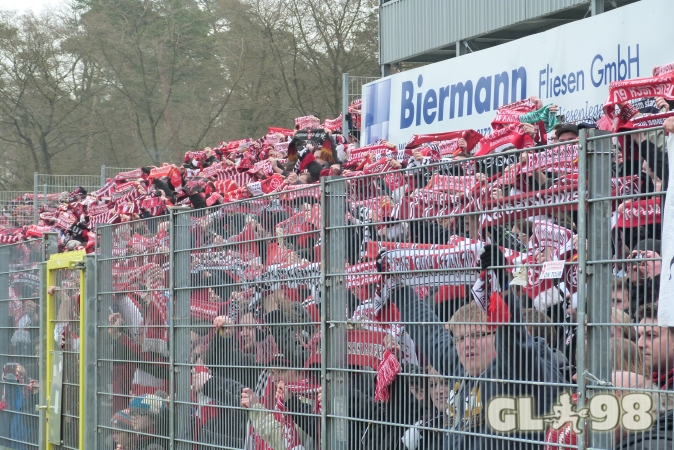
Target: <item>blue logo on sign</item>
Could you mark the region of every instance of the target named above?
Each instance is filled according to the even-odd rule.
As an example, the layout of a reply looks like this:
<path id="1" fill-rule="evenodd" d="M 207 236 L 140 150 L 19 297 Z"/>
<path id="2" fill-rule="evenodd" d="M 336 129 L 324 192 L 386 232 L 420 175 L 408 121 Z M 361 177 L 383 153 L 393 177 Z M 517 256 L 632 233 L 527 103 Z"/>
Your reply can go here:
<path id="1" fill-rule="evenodd" d="M 367 86 L 365 90 L 366 108 L 364 119 L 363 130 L 365 133 L 365 142 L 368 144 L 380 139 L 388 139 L 389 135 L 389 126 L 391 87 L 391 79 L 386 79 Z"/>

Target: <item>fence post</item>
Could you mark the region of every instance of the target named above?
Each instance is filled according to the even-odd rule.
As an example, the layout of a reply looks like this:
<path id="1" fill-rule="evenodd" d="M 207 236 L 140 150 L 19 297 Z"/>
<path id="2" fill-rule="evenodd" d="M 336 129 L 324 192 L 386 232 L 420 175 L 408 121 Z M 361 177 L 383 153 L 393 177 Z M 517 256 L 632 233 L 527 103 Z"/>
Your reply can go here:
<path id="1" fill-rule="evenodd" d="M 47 347 L 47 306 L 46 293 L 47 289 L 46 282 L 46 262 L 51 255 L 58 253 L 58 233 L 44 233 L 42 237 L 42 242 L 41 257 L 42 261 L 39 272 L 39 334 L 40 351 L 39 366 L 39 380 L 47 380 L 47 369 L 46 359 L 44 352 Z M 43 409 L 39 409 L 39 436 L 38 440 L 39 448 L 42 449 L 46 447 L 46 411 Z M 39 405 L 47 405 L 47 391 L 50 387 L 45 384 L 39 390 Z"/>
<path id="2" fill-rule="evenodd" d="M 342 133 L 346 138 L 348 143 L 349 131 L 348 122 L 346 117 L 348 113 L 349 101 L 349 73 L 343 73 L 342 78 Z"/>
<path id="3" fill-rule="evenodd" d="M 612 259 L 611 224 L 611 200 L 601 200 L 611 196 L 611 169 L 612 147 L 610 139 L 587 140 L 588 207 L 587 224 L 587 255 L 588 259 L 587 274 L 587 300 L 586 304 L 587 314 L 587 366 L 589 373 L 600 380 L 612 381 L 612 357 L 610 350 L 610 326 L 593 324 L 611 324 L 611 287 L 612 265 L 607 262 Z M 588 448 L 609 449 L 612 445 L 612 432 L 594 432 L 588 429 Z M 589 130 L 589 139 L 609 134 L 596 130 Z M 596 384 L 590 386 L 592 396 L 605 392 Z M 583 346 L 582 340 L 578 345 Z"/>
<path id="4" fill-rule="evenodd" d="M 107 178 L 106 167 L 107 166 L 103 165 L 101 167 L 101 187 L 105 186 L 106 180 Z"/>
<path id="5" fill-rule="evenodd" d="M 34 172 L 34 187 L 33 194 L 34 192 L 33 211 L 33 223 L 37 225 L 38 219 L 38 186 L 39 176 L 38 172 Z"/>
<path id="6" fill-rule="evenodd" d="M 189 437 L 190 409 L 190 320 L 190 245 L 191 241 L 190 228 L 191 221 L 190 208 L 184 207 L 170 208 L 171 219 L 170 272 L 170 284 L 169 288 L 170 302 L 169 314 L 170 334 L 169 342 L 170 362 L 170 389 L 174 390 L 175 394 L 171 396 L 171 410 L 174 414 L 170 426 L 169 435 L 171 448 L 188 450 L 190 446 L 187 442 Z"/>
<path id="7" fill-rule="evenodd" d="M 83 361 L 85 365 L 84 370 L 85 378 L 81 381 L 84 385 L 84 401 L 85 415 L 79 420 L 84 420 L 84 447 L 88 449 L 97 449 L 98 413 L 97 395 L 98 389 L 97 369 L 98 321 L 99 311 L 97 297 L 97 271 L 96 258 L 94 254 L 85 256 L 85 289 L 84 322 L 80 327 L 85 336 L 82 352 Z"/>
<path id="8" fill-rule="evenodd" d="M 10 247 L 4 246 L 0 248 L 0 298 L 2 301 L 0 304 L 0 337 L 3 347 L 0 357 L 0 364 L 4 365 L 5 363 L 9 362 L 11 345 L 10 344 L 14 326 L 12 316 L 9 312 L 9 302 L 10 298 L 9 294 L 10 276 Z"/>
<path id="9" fill-rule="evenodd" d="M 342 177 L 330 177 L 331 182 L 327 182 L 323 178 L 321 191 L 323 208 L 322 272 L 323 282 L 321 317 L 323 334 L 322 345 L 322 363 L 325 375 L 323 382 L 324 390 L 323 399 L 326 401 L 324 419 L 325 450 L 347 450 L 349 441 L 347 412 L 348 413 L 347 341 L 346 318 L 346 293 L 344 275 L 332 275 L 345 273 L 345 216 L 346 194 L 345 182 Z"/>
<path id="10" fill-rule="evenodd" d="M 97 323 L 100 327 L 108 327 L 108 316 L 113 304 L 113 278 L 112 274 L 113 260 L 113 236 L 114 226 L 103 226 L 96 229 L 96 237 L 99 251 L 96 274 L 97 276 L 96 301 L 99 313 Z M 98 371 L 98 385 L 101 391 L 111 393 L 113 392 L 113 373 L 112 362 L 102 362 L 102 360 L 112 361 L 112 343 L 106 332 L 100 336 L 97 343 L 97 351 L 95 364 Z M 97 429 L 100 424 L 105 425 L 109 424 L 113 413 L 112 409 L 113 399 L 112 395 L 107 396 L 99 395 L 95 403 L 97 407 Z M 107 433 L 102 433 L 102 429 L 98 428 L 98 449 L 103 448 L 106 444 Z"/>

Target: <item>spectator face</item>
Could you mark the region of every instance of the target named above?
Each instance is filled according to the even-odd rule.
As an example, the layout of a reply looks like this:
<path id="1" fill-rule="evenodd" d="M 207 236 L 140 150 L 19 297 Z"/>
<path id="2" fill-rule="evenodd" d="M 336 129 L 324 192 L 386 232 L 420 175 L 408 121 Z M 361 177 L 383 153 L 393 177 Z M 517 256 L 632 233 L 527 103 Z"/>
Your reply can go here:
<path id="1" fill-rule="evenodd" d="M 154 421 L 149 415 L 135 412 L 131 412 L 131 418 L 132 426 L 135 431 L 142 432 L 151 432 L 154 427 Z"/>
<path id="2" fill-rule="evenodd" d="M 496 352 L 494 340 L 494 332 L 488 330 L 487 325 L 460 325 L 453 328 L 456 350 L 461 363 L 468 374 L 472 376 L 479 376 L 492 363 L 496 356 Z"/>
<path id="3" fill-rule="evenodd" d="M 275 383 L 282 382 L 287 385 L 287 384 L 291 384 L 301 380 L 301 372 L 296 370 L 274 369 L 269 370 Z"/>
<path id="4" fill-rule="evenodd" d="M 559 136 L 558 140 L 559 142 L 563 142 L 570 141 L 578 139 L 578 135 L 577 134 L 570 131 L 566 131 Z"/>
<path id="5" fill-rule="evenodd" d="M 451 391 L 448 379 L 437 376 L 429 379 L 429 392 L 431 400 L 437 410 L 443 413 L 446 411 Z M 440 374 L 431 367 L 429 374 L 434 375 L 438 375 Z"/>
<path id="6" fill-rule="evenodd" d="M 221 302 L 222 300 L 222 299 L 212 288 L 208 288 L 209 294 L 209 300 L 213 302 Z"/>
<path id="7" fill-rule="evenodd" d="M 629 265 L 629 274 L 632 282 L 636 283 L 640 280 L 645 280 L 649 278 L 653 278 L 661 273 L 661 263 L 660 256 L 658 253 L 651 251 L 644 251 L 634 250 L 631 255 L 631 259 L 635 259 L 635 262 Z M 645 261 L 642 259 L 653 259 L 658 258 L 656 261 Z"/>
<path id="8" fill-rule="evenodd" d="M 622 289 L 612 291 L 612 307 L 622 311 L 628 312 L 630 306 L 629 303 L 629 299 L 626 291 Z"/>
<path id="9" fill-rule="evenodd" d="M 240 336 L 241 340 L 242 350 L 247 353 L 252 353 L 255 349 L 256 340 L 255 337 L 255 329 L 254 325 L 256 325 L 254 320 L 252 314 L 246 314 L 241 319 L 240 323 L 245 326 L 241 327 Z"/>
<path id="10" fill-rule="evenodd" d="M 643 351 L 644 361 L 644 366 L 647 373 L 652 372 L 657 372 L 661 374 L 665 374 L 669 372 L 674 365 L 674 330 L 666 327 L 658 327 L 656 319 L 646 318 L 639 323 L 646 326 L 638 326 L 638 332 L 639 338 L 637 344 L 639 349 Z"/>
<path id="11" fill-rule="evenodd" d="M 616 157 L 615 155 L 614 160 L 615 164 L 619 166 L 623 164 L 624 163 L 624 159 L 622 151 L 619 148 L 616 152 Z"/>
<path id="12" fill-rule="evenodd" d="M 654 174 L 646 160 L 643 160 L 642 165 L 642 172 L 643 172 L 649 176 L 653 181 L 654 177 Z"/>
<path id="13" fill-rule="evenodd" d="M 476 240 L 480 238 L 479 227 L 479 216 L 473 215 L 471 216 L 465 216 L 464 221 L 465 229 L 468 235 L 472 239 L 476 239 Z"/>
<path id="14" fill-rule="evenodd" d="M 529 236 L 525 233 L 520 230 L 518 226 L 513 226 L 512 231 L 511 229 L 512 234 L 526 246 L 528 246 L 529 238 Z"/>
<path id="15" fill-rule="evenodd" d="M 195 368 L 192 369 L 192 386 L 193 392 L 201 392 L 201 391 L 206 383 L 211 377 L 210 373 L 206 371 L 198 372 L 197 373 Z"/>
<path id="16" fill-rule="evenodd" d="M 133 436 L 131 433 L 119 430 L 117 430 L 112 432 L 112 437 L 115 443 L 120 446 L 124 449 L 131 448 L 133 444 Z"/>

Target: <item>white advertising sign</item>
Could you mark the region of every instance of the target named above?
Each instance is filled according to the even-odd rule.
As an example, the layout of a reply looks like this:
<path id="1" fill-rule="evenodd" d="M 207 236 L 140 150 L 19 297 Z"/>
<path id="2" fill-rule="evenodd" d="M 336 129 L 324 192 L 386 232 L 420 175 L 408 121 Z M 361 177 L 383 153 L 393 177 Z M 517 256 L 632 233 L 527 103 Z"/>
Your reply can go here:
<path id="1" fill-rule="evenodd" d="M 662 237 L 661 241 L 662 261 L 661 266 L 658 309 L 658 325 L 663 326 L 674 327 L 674 235 L 674 154 L 674 134 L 670 134 L 667 144 L 669 171 L 669 177 L 662 224 Z"/>
<path id="2" fill-rule="evenodd" d="M 490 124 L 499 106 L 536 95 L 545 103 L 559 105 L 566 121 L 595 120 L 602 114 L 601 108 L 608 95 L 608 85 L 612 81 L 651 76 L 653 67 L 674 61 L 674 28 L 670 25 L 674 14 L 674 0 L 643 0 L 636 3 L 495 47 L 404 72 L 364 85 L 363 92 L 361 146 L 383 138 L 402 146 L 414 134 L 435 133 L 472 128 L 486 135 L 491 131 Z"/>

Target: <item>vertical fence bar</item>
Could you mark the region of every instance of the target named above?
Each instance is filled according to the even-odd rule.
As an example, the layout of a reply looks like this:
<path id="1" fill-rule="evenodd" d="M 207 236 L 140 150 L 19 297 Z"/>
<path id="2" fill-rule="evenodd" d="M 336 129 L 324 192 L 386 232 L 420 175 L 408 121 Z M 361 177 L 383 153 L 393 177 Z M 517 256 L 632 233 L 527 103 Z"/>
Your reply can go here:
<path id="1" fill-rule="evenodd" d="M 173 404 L 173 419 L 175 423 L 173 439 L 170 444 L 173 449 L 187 450 L 191 446 L 186 442 L 190 437 L 189 431 L 190 415 L 190 346 L 185 344 L 190 342 L 190 242 L 190 219 L 189 208 L 181 208 L 172 210 L 173 224 L 173 244 L 171 250 L 170 260 L 173 261 L 172 267 L 173 273 L 173 288 L 171 289 L 173 301 L 170 308 L 173 312 L 170 322 L 171 338 L 173 345 L 173 363 L 171 370 L 175 375 L 175 382 L 171 387 L 175 392 L 175 400 Z"/>
<path id="2" fill-rule="evenodd" d="M 324 183 L 323 200 L 326 228 L 324 232 L 326 239 L 323 244 L 326 258 L 324 261 L 326 274 L 322 311 L 326 318 L 327 331 L 325 348 L 327 353 L 323 356 L 323 364 L 327 364 L 327 394 L 322 398 L 327 399 L 327 415 L 328 450 L 346 450 L 348 446 L 347 395 L 348 391 L 347 366 L 347 344 L 345 293 L 345 281 L 343 275 L 332 276 L 333 273 L 342 274 L 345 270 L 346 253 L 344 244 L 345 240 L 345 216 L 346 194 L 345 183 L 341 177 L 334 177 L 332 182 Z"/>
<path id="3" fill-rule="evenodd" d="M 84 413 L 80 420 L 84 422 L 84 449 L 97 449 L 97 441 L 98 407 L 97 400 L 97 357 L 98 335 L 98 318 L 99 312 L 97 298 L 97 267 L 95 255 L 86 255 L 85 260 L 85 291 L 82 297 L 85 301 L 84 309 L 85 313 L 81 326 L 82 332 L 85 337 L 81 355 L 84 360 L 79 363 L 84 365 L 84 377 L 81 381 L 84 389 L 84 398 L 80 400 L 84 405 Z"/>
<path id="4" fill-rule="evenodd" d="M 49 387 L 46 384 L 48 366 L 44 351 L 47 347 L 47 327 L 46 322 L 47 318 L 46 295 L 47 287 L 46 282 L 47 276 L 46 265 L 44 262 L 40 265 L 39 278 L 39 293 L 40 297 L 39 320 L 39 341 L 41 357 L 39 359 L 39 377 L 41 384 L 39 391 L 39 430 L 38 445 L 40 449 L 45 449 L 47 445 L 46 432 L 47 434 L 46 423 L 46 409 L 40 405 L 47 405 L 47 391 Z M 44 260 L 48 260 L 48 256 Z"/>
<path id="5" fill-rule="evenodd" d="M 587 144 L 587 133 L 584 129 L 579 135 L 578 187 L 578 226 L 577 230 L 578 238 L 578 297 L 577 320 L 578 324 L 577 331 L 577 373 L 581 375 L 578 377 L 577 398 L 579 410 L 584 408 L 586 399 L 586 386 L 585 379 L 582 375 L 585 371 L 586 367 L 585 345 L 586 335 L 585 325 L 586 321 L 587 273 L 587 257 L 586 246 L 582 244 L 587 241 Z M 585 438 L 578 439 L 578 449 L 583 450 L 585 447 Z M 579 426 L 584 427 L 585 424 L 581 422 Z"/>
<path id="6" fill-rule="evenodd" d="M 37 224 L 38 218 L 38 174 L 36 171 L 34 174 L 34 185 L 33 192 L 34 196 L 33 201 L 33 223 Z"/>
<path id="7" fill-rule="evenodd" d="M 99 313 L 96 327 L 104 327 L 108 325 L 107 316 L 112 309 L 113 301 L 113 278 L 112 273 L 113 259 L 113 234 L 114 228 L 110 226 L 97 228 L 97 240 L 100 252 L 98 256 L 96 301 Z M 111 360 L 111 341 L 102 334 L 97 341 L 97 359 L 96 364 L 98 371 L 98 384 L 103 392 L 108 393 L 113 392 L 112 370 L 105 370 L 110 366 L 100 363 L 100 359 Z M 98 426 L 100 424 L 109 424 L 113 413 L 112 408 L 112 396 L 105 394 L 100 394 L 96 401 L 98 412 L 97 417 L 98 439 L 98 448 L 105 448 L 107 437 Z"/>
<path id="8" fill-rule="evenodd" d="M 41 356 L 39 359 L 39 378 L 43 383 L 47 376 L 47 370 L 46 359 L 43 352 L 47 345 L 47 333 L 46 320 L 47 316 L 46 297 L 46 262 L 49 258 L 51 254 L 55 254 L 58 250 L 57 233 L 44 233 L 42 239 L 41 262 L 39 273 L 39 303 L 41 307 L 39 309 L 39 343 Z M 39 427 L 38 445 L 41 450 L 46 447 L 46 411 L 39 407 Z M 39 391 L 39 405 L 47 405 L 47 398 L 46 394 L 48 386 L 43 384 Z"/>
<path id="9" fill-rule="evenodd" d="M 39 277 L 39 294 L 40 298 L 39 319 L 39 344 L 40 348 L 39 369 L 39 379 L 43 384 L 47 378 L 47 360 L 44 353 L 47 347 L 47 332 L 48 328 L 47 323 L 47 301 L 46 296 L 47 288 L 46 279 L 47 281 L 46 262 L 50 256 L 58 252 L 58 237 L 57 233 L 44 233 L 42 239 L 42 252 L 41 256 L 42 262 L 40 266 Z M 38 444 L 40 449 L 46 448 L 46 410 L 40 407 L 39 412 L 39 433 Z M 50 388 L 44 383 L 39 390 L 39 405 L 47 405 L 47 390 Z"/>
<path id="10" fill-rule="evenodd" d="M 106 167 L 107 166 L 103 165 L 101 167 L 101 180 L 100 185 L 103 186 L 105 185 L 107 177 L 106 174 Z"/>
<path id="11" fill-rule="evenodd" d="M 611 165 L 611 139 L 589 140 L 587 146 L 587 167 L 588 179 L 588 214 L 587 218 L 588 232 L 588 261 L 603 261 L 610 260 L 612 256 L 610 233 L 606 234 L 611 228 L 611 201 L 591 201 L 594 199 L 611 197 L 610 169 Z M 587 315 L 587 351 L 588 371 L 599 380 L 611 381 L 612 376 L 610 347 L 611 331 L 609 326 L 595 324 L 611 324 L 611 264 L 598 263 L 588 266 L 587 288 L 588 298 L 592 300 L 586 303 Z M 589 447 L 607 449 L 612 447 L 612 433 L 588 431 Z M 594 130 L 589 130 L 589 138 L 609 134 Z M 591 388 L 593 396 L 604 392 L 595 387 Z M 579 340 L 579 348 L 585 343 Z"/>
<path id="12" fill-rule="evenodd" d="M 174 323 L 174 306 L 176 302 L 175 293 L 175 267 L 174 260 L 176 244 L 176 212 L 175 208 L 169 208 L 169 215 L 169 295 L 167 312 L 168 318 L 169 336 L 168 340 L 169 362 L 169 378 L 168 382 L 169 396 L 169 411 L 175 411 L 175 395 L 170 395 L 175 393 L 175 346 Z M 175 416 L 170 418 L 168 431 L 169 445 L 172 449 L 175 441 L 175 425 L 176 421 Z"/>
<path id="13" fill-rule="evenodd" d="M 347 118 L 349 103 L 349 73 L 343 73 L 342 78 L 342 134 L 348 138 L 350 130 L 348 128 L 348 123 Z"/>
<path id="14" fill-rule="evenodd" d="M 3 367 L 8 361 L 11 345 L 7 345 L 11 342 L 13 322 L 8 303 L 10 298 L 9 288 L 10 284 L 10 247 L 2 247 L 0 250 L 0 299 L 2 299 L 0 306 L 0 338 L 3 345 L 0 358 L 0 363 Z"/>

